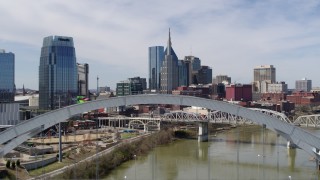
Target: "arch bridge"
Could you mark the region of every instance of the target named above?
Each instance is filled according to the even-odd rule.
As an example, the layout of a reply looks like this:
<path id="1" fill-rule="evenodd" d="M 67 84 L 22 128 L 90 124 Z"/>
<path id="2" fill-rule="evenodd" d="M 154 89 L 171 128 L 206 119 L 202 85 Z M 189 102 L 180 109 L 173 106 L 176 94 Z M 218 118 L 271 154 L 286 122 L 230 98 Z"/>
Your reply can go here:
<path id="1" fill-rule="evenodd" d="M 242 117 L 250 120 L 257 124 L 262 125 L 271 130 L 274 131 L 312 155 L 317 155 L 317 159 L 320 159 L 318 154 L 314 153 L 319 151 L 320 147 L 320 138 L 300 128 L 286 122 L 280 121 L 275 117 L 259 112 L 253 110 L 228 103 L 219 101 L 188 96 L 161 94 L 154 94 L 150 95 L 138 95 L 118 97 L 98 100 L 70 106 L 59 109 L 40 115 L 16 125 L 0 133 L 0 144 L 2 144 L 0 151 L 0 155 L 3 156 L 22 143 L 43 130 L 68 119 L 74 115 L 104 107 L 112 107 L 141 104 L 169 104 L 187 106 L 195 106 L 218 111 L 229 113 L 238 117 Z"/>

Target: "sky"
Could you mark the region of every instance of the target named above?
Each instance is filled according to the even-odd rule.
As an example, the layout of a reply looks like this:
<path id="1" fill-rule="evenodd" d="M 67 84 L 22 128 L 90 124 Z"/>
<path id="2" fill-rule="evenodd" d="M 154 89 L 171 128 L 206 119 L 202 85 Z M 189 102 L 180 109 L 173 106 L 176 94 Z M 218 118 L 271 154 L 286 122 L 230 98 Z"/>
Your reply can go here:
<path id="1" fill-rule="evenodd" d="M 0 49 L 15 53 L 15 81 L 17 89 L 24 87 L 38 90 L 38 69 L 43 38 L 52 35 L 68 36 L 73 37 L 76 50 L 77 63 L 89 63 L 90 89 L 95 89 L 97 85 L 97 76 L 99 76 L 99 86 L 108 86 L 115 90 L 116 83 L 137 76 L 148 78 L 148 46 L 166 46 L 168 38 L 168 29 L 171 29 L 172 46 L 180 60 L 189 54 L 200 58 L 202 65 L 206 65 L 212 68 L 213 76 L 222 74 L 230 76 L 233 82 L 246 84 L 253 82 L 253 68 L 262 65 L 274 65 L 276 69 L 276 81 L 286 81 L 290 89 L 295 87 L 295 80 L 304 78 L 311 79 L 313 87 L 320 87 L 319 67 L 320 63 L 320 0 L 187 0 L 183 1 L 171 0 L 154 1 L 148 0 L 67 0 L 47 0 L 43 1 L 29 0 L 18 0 L 12 1 L 0 0 Z"/>

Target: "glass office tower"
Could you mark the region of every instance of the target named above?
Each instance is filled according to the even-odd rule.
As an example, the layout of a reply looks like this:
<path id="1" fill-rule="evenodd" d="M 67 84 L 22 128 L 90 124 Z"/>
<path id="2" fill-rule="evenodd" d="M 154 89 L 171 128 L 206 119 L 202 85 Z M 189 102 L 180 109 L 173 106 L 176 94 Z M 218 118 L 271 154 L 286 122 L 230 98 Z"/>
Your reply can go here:
<path id="1" fill-rule="evenodd" d="M 0 103 L 5 103 L 14 102 L 15 90 L 15 81 L 14 83 L 15 76 L 15 72 L 14 74 L 15 68 L 15 55 L 12 53 L 11 52 L 7 53 L 3 50 L 0 49 Z"/>
<path id="2" fill-rule="evenodd" d="M 149 47 L 149 55 L 148 53 L 149 59 L 149 89 L 159 91 L 160 89 L 160 68 L 164 59 L 164 47 L 162 46 L 152 46 L 154 47 Z"/>
<path id="3" fill-rule="evenodd" d="M 75 50 L 73 41 L 73 37 L 55 36 L 44 37 L 41 53 L 39 71 L 39 109 L 45 109 L 50 110 L 55 109 L 66 106 L 76 103 L 76 98 L 78 90 L 77 85 L 78 80 L 77 73 L 77 67 Z"/>

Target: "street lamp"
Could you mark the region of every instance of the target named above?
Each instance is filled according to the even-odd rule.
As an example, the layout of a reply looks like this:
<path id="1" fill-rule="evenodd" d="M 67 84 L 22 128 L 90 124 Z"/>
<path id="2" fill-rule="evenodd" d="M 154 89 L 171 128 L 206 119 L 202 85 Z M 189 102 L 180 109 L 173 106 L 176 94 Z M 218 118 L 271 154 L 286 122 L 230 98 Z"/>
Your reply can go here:
<path id="1" fill-rule="evenodd" d="M 136 180 L 136 155 L 134 155 L 135 163 L 134 167 L 135 165 L 135 180 Z"/>
<path id="2" fill-rule="evenodd" d="M 259 154 L 257 155 L 258 159 L 258 180 L 260 177 L 260 156 L 262 155 Z"/>
<path id="3" fill-rule="evenodd" d="M 18 179 L 18 174 L 17 167 L 17 163 L 15 163 L 16 176 L 16 180 Z M 16 155 L 13 156 L 14 160 L 16 159 Z"/>

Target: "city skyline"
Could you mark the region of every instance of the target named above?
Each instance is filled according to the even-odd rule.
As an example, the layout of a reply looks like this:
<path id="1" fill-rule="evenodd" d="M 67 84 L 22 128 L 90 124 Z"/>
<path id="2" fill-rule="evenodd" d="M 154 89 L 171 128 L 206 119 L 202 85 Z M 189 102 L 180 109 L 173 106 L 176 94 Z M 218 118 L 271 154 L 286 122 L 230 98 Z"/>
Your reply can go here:
<path id="1" fill-rule="evenodd" d="M 99 76 L 99 86 L 107 85 L 115 89 L 116 83 L 129 77 L 139 76 L 148 79 L 148 46 L 165 46 L 167 41 L 167 29 L 171 28 L 173 45 L 179 59 L 183 60 L 184 56 L 193 55 L 201 59 L 202 63 L 211 67 L 214 75 L 226 74 L 232 78 L 232 82 L 249 83 L 253 82 L 253 68 L 262 65 L 274 65 L 277 69 L 277 81 L 285 81 L 293 89 L 297 80 L 305 77 L 312 80 L 313 87 L 320 86 L 320 80 L 317 73 L 317 61 L 319 57 L 320 41 L 320 20 L 319 1 L 293 1 L 287 2 L 265 1 L 258 2 L 246 1 L 216 1 L 188 2 L 168 1 L 155 2 L 151 4 L 146 1 L 133 2 L 127 1 L 93 1 L 49 1 L 41 2 L 32 0 L 27 2 L 21 1 L 2 1 L 0 8 L 1 20 L 3 24 L 1 29 L 0 48 L 15 54 L 15 82 L 17 88 L 22 88 L 24 83 L 25 88 L 38 89 L 38 65 L 43 38 L 52 35 L 72 36 L 76 47 L 77 63 L 88 63 L 90 67 L 90 89 L 96 89 L 96 77 Z"/>

